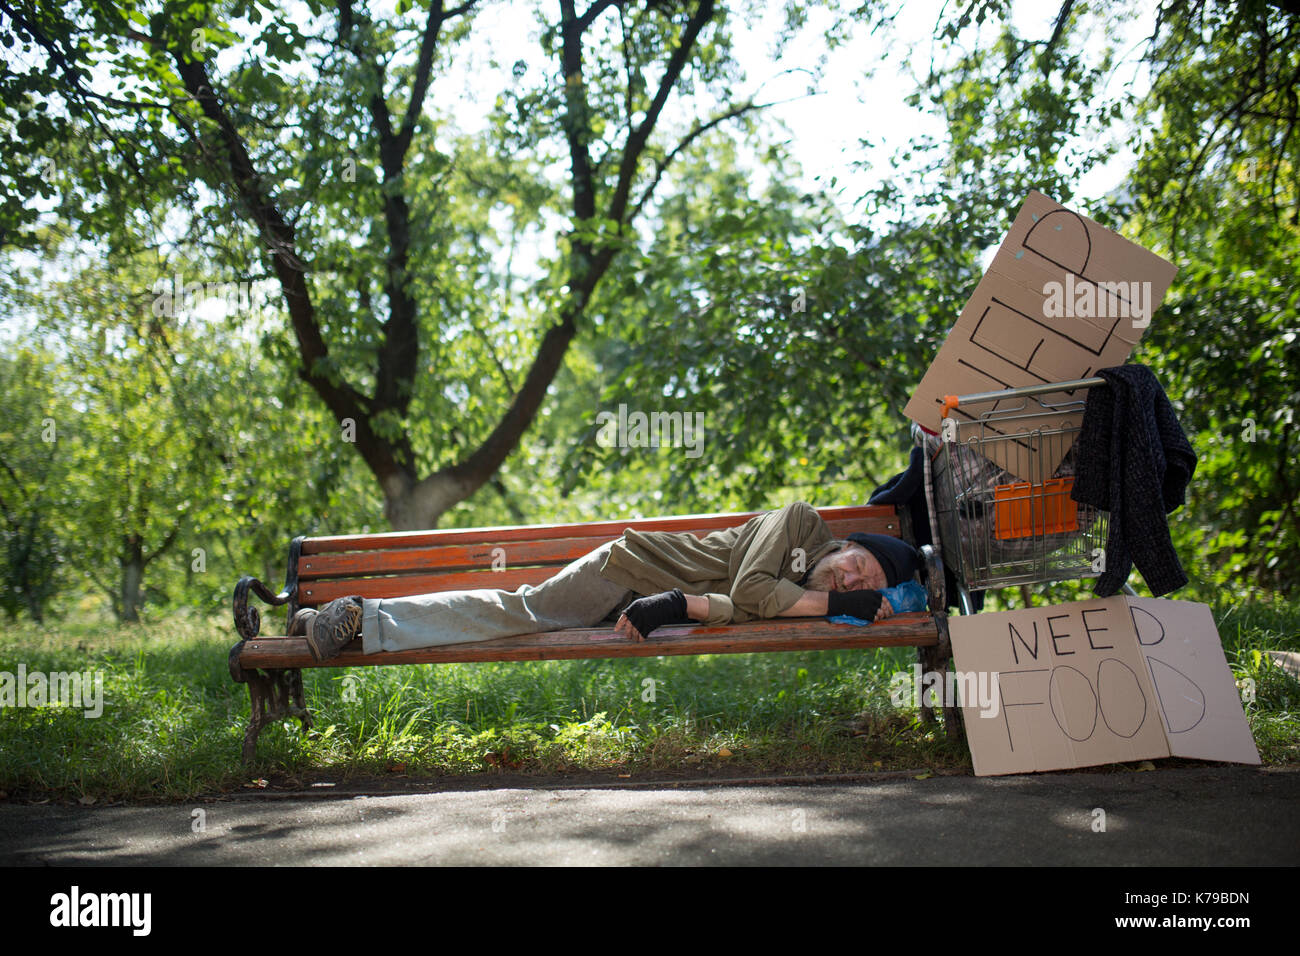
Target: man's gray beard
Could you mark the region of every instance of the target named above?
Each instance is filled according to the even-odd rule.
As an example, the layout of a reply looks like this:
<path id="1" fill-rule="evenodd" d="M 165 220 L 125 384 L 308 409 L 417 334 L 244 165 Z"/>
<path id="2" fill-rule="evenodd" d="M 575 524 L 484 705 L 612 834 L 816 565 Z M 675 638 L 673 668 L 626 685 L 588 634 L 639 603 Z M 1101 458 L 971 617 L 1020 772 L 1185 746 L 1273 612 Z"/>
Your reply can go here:
<path id="1" fill-rule="evenodd" d="M 829 592 L 835 590 L 836 584 L 833 571 L 829 565 L 829 556 L 822 559 L 809 575 L 806 586 L 808 590 Z"/>

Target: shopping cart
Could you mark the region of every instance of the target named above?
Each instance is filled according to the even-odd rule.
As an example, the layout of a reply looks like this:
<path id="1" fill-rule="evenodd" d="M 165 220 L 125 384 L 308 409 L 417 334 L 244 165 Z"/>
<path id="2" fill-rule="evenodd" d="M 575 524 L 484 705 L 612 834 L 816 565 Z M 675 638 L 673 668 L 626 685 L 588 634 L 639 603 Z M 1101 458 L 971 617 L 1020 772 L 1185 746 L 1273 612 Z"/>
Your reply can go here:
<path id="1" fill-rule="evenodd" d="M 925 450 L 925 475 L 933 538 L 956 579 L 962 613 L 973 614 L 971 591 L 1093 577 L 1102 573 L 1109 513 L 1073 501 L 1074 447 L 1088 388 L 1109 386 L 1098 377 L 945 398 L 942 433 L 937 438 L 915 426 L 914 437 Z"/>

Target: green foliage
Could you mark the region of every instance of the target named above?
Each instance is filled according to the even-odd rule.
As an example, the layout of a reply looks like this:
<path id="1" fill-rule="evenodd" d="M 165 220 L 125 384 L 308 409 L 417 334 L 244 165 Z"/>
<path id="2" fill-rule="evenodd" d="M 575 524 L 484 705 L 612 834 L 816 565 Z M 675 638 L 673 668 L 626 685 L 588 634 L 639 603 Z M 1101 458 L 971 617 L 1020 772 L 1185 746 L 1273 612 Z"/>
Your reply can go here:
<path id="1" fill-rule="evenodd" d="M 57 492 L 66 477 L 67 462 L 59 452 L 58 421 L 62 418 L 63 400 L 54 387 L 55 357 L 37 349 L 23 348 L 10 355 L 0 354 L 0 520 L 0 606 L 11 619 L 24 612 L 39 621 L 44 617 L 47 606 L 58 590 L 64 557 L 56 525 Z"/>
<path id="2" fill-rule="evenodd" d="M 886 202 L 916 196 L 918 207 L 943 210 L 942 229 L 969 247 L 993 242 L 1030 187 L 1070 203 L 1082 176 L 1112 156 L 1126 138 L 1137 160 L 1122 186 L 1084 211 L 1146 247 L 1175 260 L 1180 272 L 1132 360 L 1151 365 L 1173 400 L 1200 459 L 1186 509 L 1172 519 L 1175 538 L 1198 592 L 1207 599 L 1226 588 L 1243 597 L 1261 586 L 1292 593 L 1300 581 L 1300 485 L 1294 464 L 1300 452 L 1294 418 L 1300 301 L 1294 275 L 1300 247 L 1300 137 L 1293 135 L 1300 117 L 1294 78 L 1300 74 L 1300 38 L 1296 16 L 1265 3 L 1169 2 L 1158 7 L 1156 34 L 1137 51 L 1150 86 L 1117 83 L 1116 74 L 1135 70 L 1117 57 L 1118 29 L 1130 15 L 1117 4 L 1065 4 L 1049 38 L 1026 37 L 1010 24 L 1005 3 L 967 4 L 943 30 L 955 54 L 927 76 L 915 102 L 925 101 L 946 120 L 951 142 L 916 145 L 898 186 L 881 189 Z"/>
<path id="3" fill-rule="evenodd" d="M 276 359 L 297 370 L 341 424 L 350 419 L 362 432 L 355 449 L 378 479 L 393 521 L 433 520 L 494 472 L 536 413 L 535 380 L 547 386 L 569 337 L 539 351 L 558 318 L 576 330 L 610 253 L 631 248 L 630 229 L 683 131 L 658 132 L 661 107 L 672 96 L 725 104 L 740 71 L 731 56 L 727 19 L 710 5 L 592 8 L 579 21 L 539 4 L 528 12 L 539 21 L 542 51 L 563 69 L 512 71 L 480 133 L 463 132 L 448 101 L 424 95 L 462 53 L 480 8 L 460 8 L 448 19 L 405 2 L 383 18 L 345 2 L 333 8 L 309 3 L 310 17 L 243 0 L 196 3 L 149 0 L 106 8 L 85 0 L 60 13 L 23 1 L 9 14 L 25 62 L 46 66 L 12 75 L 17 92 L 65 111 L 47 128 L 27 127 L 18 98 L 0 117 L 19 125 L 33 147 L 0 163 L 0 176 L 29 194 L 32 158 L 55 153 L 40 189 L 55 202 L 51 217 L 123 255 L 161 243 L 178 246 L 179 259 L 222 272 L 245 273 L 257 262 L 278 279 L 293 335 L 269 333 Z M 522 270 L 513 263 L 516 242 L 563 223 L 553 247 Z M 40 246 L 37 219 L 15 214 L 12 236 L 0 231 L 0 244 Z M 405 507 L 425 476 L 442 479 L 448 502 Z M 124 89 L 115 96 L 84 88 L 84 77 L 97 71 L 112 75 Z M 556 180 L 553 169 L 567 153 L 573 165 L 567 181 Z"/>
<path id="4" fill-rule="evenodd" d="M 1300 76 L 1300 37 L 1296 16 L 1259 2 L 1203 6 L 1197 10 L 1172 5 L 1149 56 L 1157 75 L 1143 115 L 1149 121 L 1133 179 L 1132 215 L 1139 241 L 1170 252 L 1180 266 L 1179 276 L 1140 356 L 1156 368 L 1181 402 L 1184 426 L 1195 435 L 1200 461 L 1190 497 L 1184 550 L 1200 577 L 1212 586 L 1241 594 L 1260 587 L 1294 594 L 1300 582 L 1300 423 L 1294 418 L 1300 390 L 1300 292 L 1295 279 L 1300 253 L 1300 138 L 1294 135 L 1300 116 L 1295 77 Z"/>
<path id="5" fill-rule="evenodd" d="M 376 504 L 339 429 L 300 396 L 249 333 L 258 320 L 246 312 L 257 291 L 236 294 L 218 278 L 157 257 L 135 256 L 107 265 L 80 262 L 54 248 L 39 281 L 13 283 L 9 301 L 27 315 L 40 316 L 34 329 L 59 343 L 59 351 L 37 358 L 29 349 L 5 361 L 8 409 L 3 447 L 18 485 L 9 497 L 32 505 L 14 514 L 13 543 L 26 515 L 39 515 L 46 538 L 84 582 L 107 598 L 118 618 L 134 621 L 145 602 L 163 607 L 188 603 L 211 609 L 226 604 L 234 580 L 251 570 L 274 586 L 281 575 L 287 540 L 294 534 L 354 530 L 372 520 Z M 228 306 L 234 310 L 217 319 L 200 313 Z M 194 287 L 189 303 L 178 286 Z M 11 566 L 10 580 L 23 581 Z"/>
<path id="6" fill-rule="evenodd" d="M 1178 262 L 1181 272 L 1137 353 L 1163 380 L 1201 457 L 1187 506 L 1172 519 L 1179 548 L 1201 594 L 1295 588 L 1300 560 L 1300 490 L 1296 480 L 1297 174 L 1295 17 L 1265 3 L 1162 3 L 1156 37 L 1131 53 L 1119 45 L 1129 13 L 1117 3 L 1063 4 L 1059 18 L 1017 30 L 1005 2 L 960 3 L 934 30 L 936 47 L 908 52 L 922 82 L 911 100 L 944 120 L 947 137 L 914 140 L 887 162 L 866 153 L 875 184 L 858 197 L 792 187 L 799 170 L 762 110 L 752 109 L 691 136 L 746 80 L 731 34 L 762 5 L 719 12 L 704 32 L 676 90 L 692 108 L 663 118 L 630 182 L 629 203 L 650 196 L 631 226 L 608 215 L 631 130 L 653 104 L 658 75 L 682 28 L 683 6 L 611 9 L 594 23 L 583 57 L 583 95 L 555 69 L 562 36 L 553 8 L 530 8 L 549 67 L 505 70 L 481 128 L 463 129 L 449 97 L 426 102 L 401 168 L 385 168 L 376 115 L 401 123 L 426 10 L 415 3 L 384 19 L 355 11 L 351 48 L 339 45 L 339 7 L 310 4 L 290 19 L 272 2 L 102 4 L 89 0 L 63 10 L 18 2 L 0 112 L 0 246 L 30 248 L 40 259 L 11 258 L 2 295 L 12 314 L 39 319 L 50 346 L 6 345 L 2 445 L 7 612 L 37 614 L 85 580 L 120 604 L 134 546 L 147 573 L 137 585 L 153 604 L 214 606 L 246 570 L 276 581 L 292 534 L 380 530 L 384 503 L 338 419 L 302 381 L 311 371 L 366 398 L 391 385 L 394 400 L 362 403 L 371 432 L 413 476 L 464 461 L 504 419 L 547 332 L 572 303 L 573 284 L 604 249 L 618 254 L 576 320 L 579 330 L 530 429 L 482 489 L 447 510 L 444 524 L 467 525 L 765 507 L 800 498 L 824 504 L 859 501 L 903 464 L 908 445 L 901 409 L 981 274 L 980 253 L 998 240 L 1028 188 L 1039 188 Z M 184 91 L 172 46 L 182 44 L 212 71 L 265 192 L 287 213 L 327 352 L 307 368 L 276 283 L 276 247 L 254 228 L 208 117 Z M 405 275 L 418 315 L 415 371 L 380 383 L 376 370 L 391 318 L 389 200 L 405 200 L 411 229 Z M 619 409 L 703 415 L 704 451 L 600 447 L 596 416 Z M 271 289 L 265 310 L 167 317 L 151 309 L 156 283 L 174 277 Z M 1115 157 L 1126 139 L 1137 160 L 1122 187 L 1100 200 L 1080 194 L 1082 178 Z M 567 133 L 577 123 L 591 158 L 595 215 L 578 216 Z M 433 55 L 434 84 L 478 29 L 474 16 L 448 22 Z M 873 28 L 890 13 L 872 3 L 831 23 L 827 44 L 841 44 L 851 21 Z M 34 407 L 58 407 L 59 445 L 30 439 Z M 786 4 L 784 44 L 806 20 L 806 4 Z M 111 79 L 90 89 L 74 66 L 94 63 Z M 1149 83 L 1117 83 L 1136 68 Z"/>

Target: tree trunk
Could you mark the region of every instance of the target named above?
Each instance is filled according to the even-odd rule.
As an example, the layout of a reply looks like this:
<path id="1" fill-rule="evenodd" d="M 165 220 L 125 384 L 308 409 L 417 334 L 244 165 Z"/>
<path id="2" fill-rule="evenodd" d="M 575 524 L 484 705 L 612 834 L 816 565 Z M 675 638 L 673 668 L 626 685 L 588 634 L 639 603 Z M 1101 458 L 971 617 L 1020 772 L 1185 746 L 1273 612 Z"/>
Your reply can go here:
<path id="1" fill-rule="evenodd" d="M 43 612 L 41 604 L 37 599 L 31 588 L 30 582 L 24 580 L 23 584 L 24 592 L 24 600 L 27 605 L 30 617 L 37 624 L 43 623 Z"/>
<path id="2" fill-rule="evenodd" d="M 664 107 L 687 66 L 701 33 L 714 16 L 714 0 L 696 2 L 670 51 L 656 89 L 639 122 L 629 124 L 607 210 L 597 210 L 597 169 L 589 149 L 595 137 L 584 72 L 584 38 L 604 11 L 614 4 L 596 0 L 579 16 L 574 0 L 561 0 L 560 55 L 564 106 L 560 124 L 568 144 L 573 192 L 572 232 L 569 238 L 567 300 L 556 323 L 545 332 L 525 380 L 489 436 L 462 460 L 422 479 L 409 432 L 396 436 L 375 426 L 382 416 L 406 417 L 420 367 L 419 306 L 408 272 L 412 244 L 410 199 L 403 191 L 403 175 L 428 85 L 435 51 L 444 22 L 467 11 L 471 3 L 448 10 L 431 4 L 406 109 L 397 127 L 384 94 L 385 58 L 377 56 L 374 42 L 355 29 L 351 0 L 340 0 L 337 46 L 348 51 L 377 84 L 366 102 L 383 170 L 381 197 L 388 241 L 388 315 L 382 322 L 371 396 L 329 367 L 330 351 L 312 299 L 308 267 L 301 257 L 294 213 L 279 206 L 275 191 L 256 165 L 231 108 L 202 59 L 192 58 L 185 44 L 165 46 L 190 97 L 212 125 L 199 141 L 206 155 L 222 157 L 219 177 L 235 190 L 244 214 L 267 244 L 302 360 L 298 374 L 314 389 L 339 423 L 353 427 L 356 450 L 381 484 L 388 521 L 395 530 L 432 529 L 444 513 L 490 480 L 530 427 L 556 375 L 595 290 L 670 160 L 693 139 L 723 118 L 700 124 L 657 163 L 654 177 L 638 201 L 633 195 L 642 159 Z M 597 240 L 591 238 L 600 222 L 614 222 L 617 235 Z"/>
<path id="3" fill-rule="evenodd" d="M 454 478 L 444 473 L 437 473 L 419 481 L 399 476 L 382 483 L 385 496 L 385 515 L 395 531 L 426 530 L 436 528 L 442 515 L 474 492 L 483 482 Z"/>
<path id="4" fill-rule="evenodd" d="M 120 615 L 122 621 L 128 623 L 137 623 L 139 619 L 139 610 L 143 604 L 143 594 L 142 589 L 145 563 L 142 539 L 138 534 L 131 534 L 125 539 L 123 552 L 120 560 L 122 572 Z"/>

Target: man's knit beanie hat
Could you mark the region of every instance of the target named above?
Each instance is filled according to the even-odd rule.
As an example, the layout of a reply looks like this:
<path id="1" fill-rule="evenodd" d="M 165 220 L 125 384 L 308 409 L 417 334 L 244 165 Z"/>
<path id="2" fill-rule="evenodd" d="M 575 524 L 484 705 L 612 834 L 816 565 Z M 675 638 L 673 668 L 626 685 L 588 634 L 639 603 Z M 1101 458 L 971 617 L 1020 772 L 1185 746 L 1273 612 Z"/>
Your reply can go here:
<path id="1" fill-rule="evenodd" d="M 897 538 L 879 534 L 852 533 L 847 536 L 847 540 L 859 544 L 871 553 L 880 564 L 886 576 L 888 586 L 892 587 L 912 578 L 921 565 L 919 553 L 912 546 Z"/>

